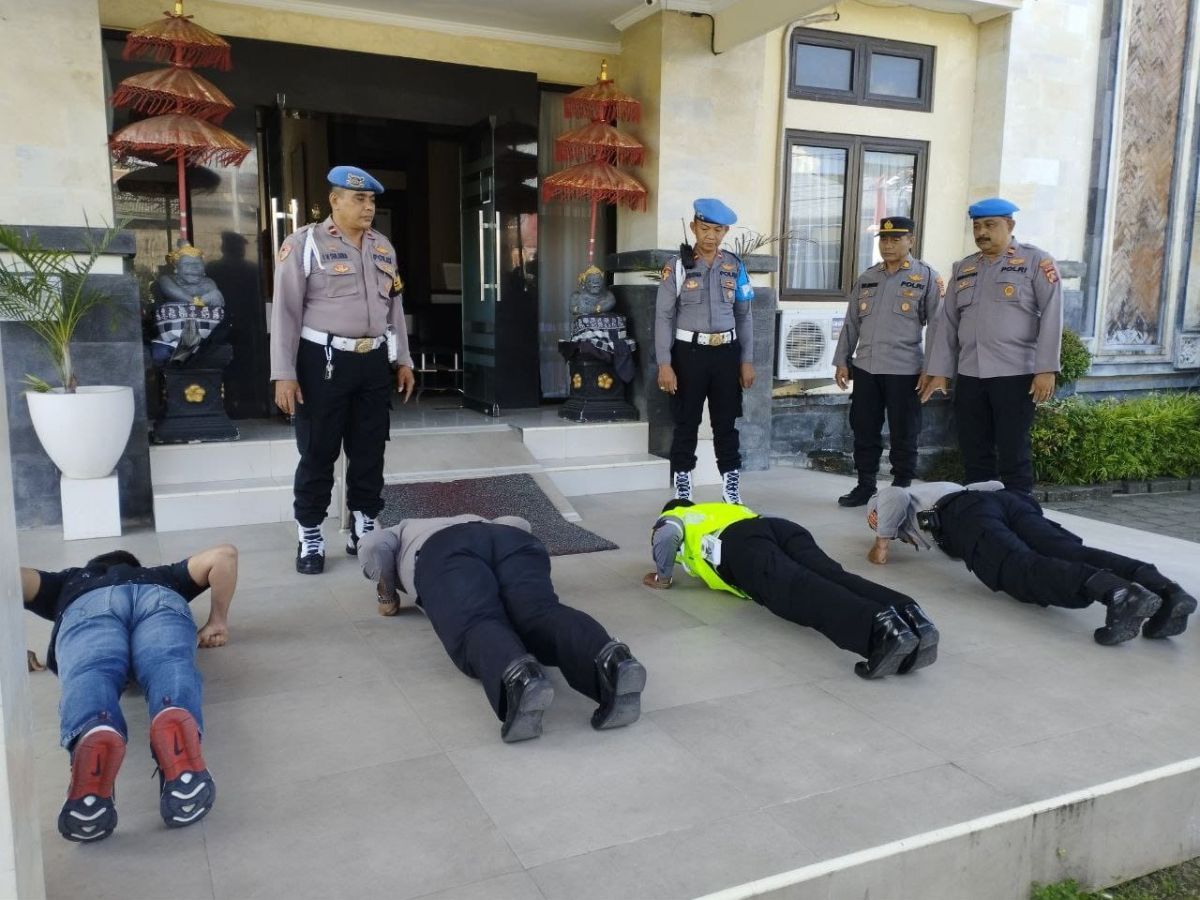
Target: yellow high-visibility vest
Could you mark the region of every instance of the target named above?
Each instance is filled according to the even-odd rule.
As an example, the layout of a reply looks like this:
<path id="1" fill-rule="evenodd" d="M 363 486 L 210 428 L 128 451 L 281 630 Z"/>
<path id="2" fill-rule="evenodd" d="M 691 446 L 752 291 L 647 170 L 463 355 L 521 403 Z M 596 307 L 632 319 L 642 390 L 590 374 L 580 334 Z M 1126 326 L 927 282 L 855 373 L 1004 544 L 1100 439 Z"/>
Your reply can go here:
<path id="1" fill-rule="evenodd" d="M 717 535 L 734 522 L 757 517 L 756 513 L 744 506 L 724 503 L 703 503 L 685 507 L 676 507 L 661 515 L 680 521 L 684 538 L 676 555 L 676 560 L 688 573 L 700 578 L 709 588 L 729 592 L 743 599 L 749 599 L 746 593 L 724 581 L 705 557 L 702 548 L 703 538 L 708 535 Z"/>

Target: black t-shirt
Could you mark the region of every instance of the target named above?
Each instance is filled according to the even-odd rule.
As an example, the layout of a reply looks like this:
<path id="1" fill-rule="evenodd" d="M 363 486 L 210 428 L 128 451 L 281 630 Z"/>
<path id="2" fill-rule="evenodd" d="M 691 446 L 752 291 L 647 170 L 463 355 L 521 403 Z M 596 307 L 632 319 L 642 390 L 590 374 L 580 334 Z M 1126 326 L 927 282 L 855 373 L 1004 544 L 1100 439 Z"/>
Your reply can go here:
<path id="1" fill-rule="evenodd" d="M 39 590 L 33 599 L 26 605 L 26 609 L 44 618 L 55 621 L 47 654 L 47 666 L 57 673 L 55 645 L 63 613 L 72 603 L 91 591 L 126 584 L 159 585 L 175 592 L 189 602 L 205 590 L 194 582 L 188 570 L 187 559 L 172 564 L 153 567 L 142 567 L 119 564 L 107 567 L 73 568 L 55 572 L 38 571 L 41 579 Z"/>

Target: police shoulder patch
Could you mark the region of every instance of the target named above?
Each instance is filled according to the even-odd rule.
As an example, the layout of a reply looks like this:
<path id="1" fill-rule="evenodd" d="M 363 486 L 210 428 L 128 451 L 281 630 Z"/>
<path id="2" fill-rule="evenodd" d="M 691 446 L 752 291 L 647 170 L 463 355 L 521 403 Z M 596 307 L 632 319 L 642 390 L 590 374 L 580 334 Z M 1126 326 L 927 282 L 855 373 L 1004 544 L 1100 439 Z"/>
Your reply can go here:
<path id="1" fill-rule="evenodd" d="M 1059 274 L 1053 259 L 1046 257 L 1039 263 L 1039 267 L 1047 281 L 1052 284 L 1057 283 L 1059 279 Z"/>
<path id="2" fill-rule="evenodd" d="M 944 297 L 946 292 L 946 286 L 944 278 L 938 275 L 935 282 L 937 287 L 939 297 Z"/>
<path id="3" fill-rule="evenodd" d="M 398 294 L 402 292 L 404 288 L 404 283 L 400 275 L 397 272 L 393 277 L 393 294 Z"/>
<path id="4" fill-rule="evenodd" d="M 280 249 L 278 255 L 278 261 L 281 263 L 285 261 L 292 252 L 292 247 L 291 243 L 285 242 Z"/>
<path id="5" fill-rule="evenodd" d="M 661 278 L 665 280 L 670 277 L 674 271 L 674 266 L 670 263 L 666 263 L 663 267 L 661 271 Z"/>

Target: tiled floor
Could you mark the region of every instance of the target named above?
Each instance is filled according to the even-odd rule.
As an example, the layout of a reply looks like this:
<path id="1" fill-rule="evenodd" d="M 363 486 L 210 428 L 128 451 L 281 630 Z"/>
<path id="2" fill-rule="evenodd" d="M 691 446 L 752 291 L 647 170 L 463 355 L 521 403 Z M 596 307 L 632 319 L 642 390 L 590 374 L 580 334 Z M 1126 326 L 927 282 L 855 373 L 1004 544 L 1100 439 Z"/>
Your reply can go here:
<path id="1" fill-rule="evenodd" d="M 1132 528 L 1148 530 L 1194 542 L 1200 542 L 1200 490 L 1124 495 L 1119 494 L 1085 501 L 1065 501 L 1053 504 L 1054 508 L 1079 516 L 1127 525 Z"/>
<path id="2" fill-rule="evenodd" d="M 168 832 L 159 819 L 140 696 L 125 698 L 133 737 L 119 783 L 120 829 L 95 847 L 67 844 L 54 827 L 67 779 L 66 754 L 57 747 L 57 682 L 48 673 L 31 676 L 39 751 L 37 771 L 49 895 L 54 898 L 476 898 L 486 900 L 689 897 L 1195 755 L 1200 724 L 1200 627 L 1174 640 L 1101 648 L 1090 639 L 1104 612 L 1033 608 L 985 590 L 958 562 L 902 548 L 883 571 L 865 562 L 870 537 L 860 512 L 836 508 L 845 478 L 778 469 L 745 476 L 744 496 L 755 509 L 804 522 L 848 569 L 888 582 L 920 599 L 943 631 L 939 664 L 912 676 L 867 683 L 853 676 L 851 657 L 814 632 L 773 618 L 762 609 L 687 582 L 660 594 L 639 586 L 648 565 L 648 532 L 663 495 L 631 493 L 575 498 L 585 526 L 623 545 L 618 551 L 554 559 L 554 578 L 564 600 L 593 614 L 632 647 L 650 671 L 641 722 L 625 730 L 597 734 L 588 725 L 591 704 L 555 676 L 557 693 L 540 741 L 505 746 L 478 684 L 457 673 L 419 612 L 380 619 L 370 587 L 349 558 L 335 552 L 324 577 L 300 577 L 291 570 L 294 534 L 287 524 L 129 537 L 121 542 L 149 562 L 169 561 L 226 539 L 241 547 L 241 580 L 228 647 L 199 653 L 206 680 L 206 754 L 220 788 L 214 812 L 198 827 Z M 1152 560 L 1200 593 L 1200 556 L 1194 543 L 1054 513 L 1094 543 Z M 54 531 L 22 534 L 22 563 L 49 568 L 78 563 L 112 542 L 64 545 Z M 48 627 L 31 620 L 29 646 L 43 649 Z"/>

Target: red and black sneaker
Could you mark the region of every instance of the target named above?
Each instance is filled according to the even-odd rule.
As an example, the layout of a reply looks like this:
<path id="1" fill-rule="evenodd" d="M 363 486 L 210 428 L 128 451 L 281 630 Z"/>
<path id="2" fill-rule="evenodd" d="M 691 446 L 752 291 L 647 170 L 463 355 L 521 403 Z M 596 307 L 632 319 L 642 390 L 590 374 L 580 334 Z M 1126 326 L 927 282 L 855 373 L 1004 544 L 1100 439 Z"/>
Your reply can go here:
<path id="1" fill-rule="evenodd" d="M 183 827 L 197 822 L 209 812 L 215 799 L 215 786 L 202 756 L 199 731 L 195 719 L 185 709 L 171 706 L 156 715 L 150 726 L 150 741 L 152 753 L 158 766 L 160 782 L 160 812 L 167 827 Z"/>
<path id="2" fill-rule="evenodd" d="M 125 754 L 126 740 L 117 732 L 105 728 L 91 731 L 78 741 L 71 755 L 71 781 L 67 798 L 58 817 L 58 829 L 65 839 L 78 842 L 90 842 L 106 838 L 115 830 L 118 819 L 114 801 L 114 783 Z"/>

